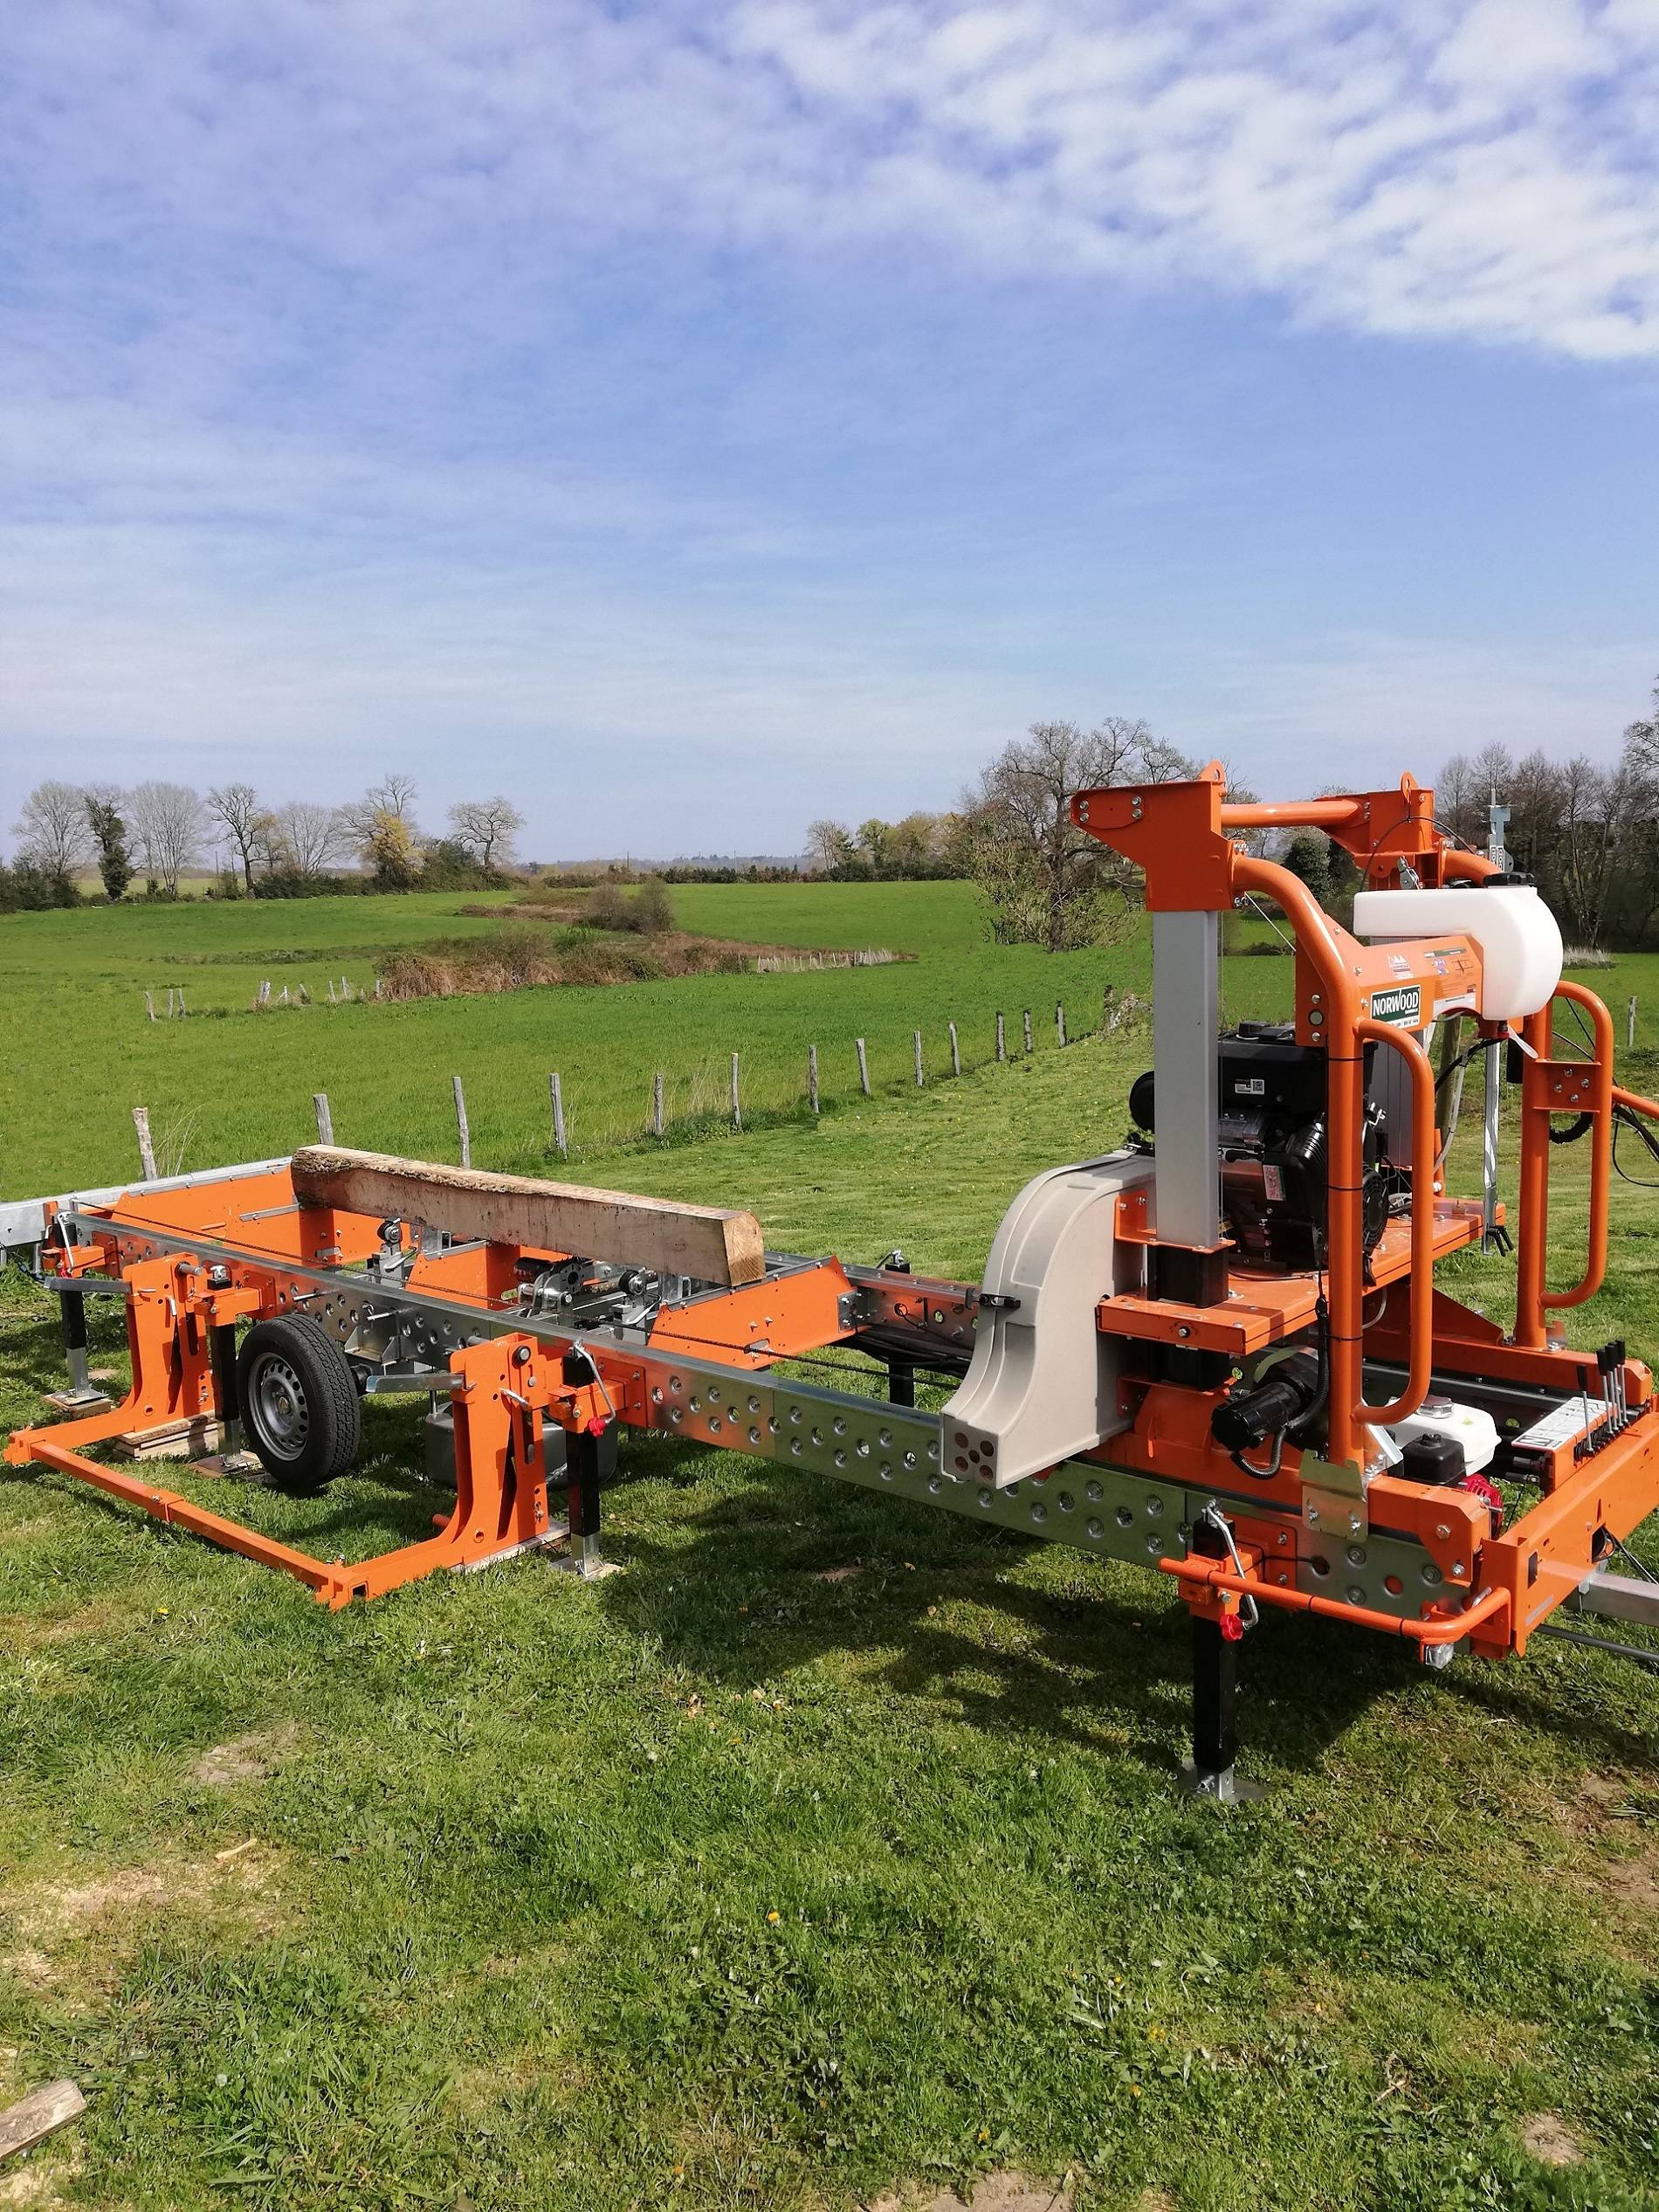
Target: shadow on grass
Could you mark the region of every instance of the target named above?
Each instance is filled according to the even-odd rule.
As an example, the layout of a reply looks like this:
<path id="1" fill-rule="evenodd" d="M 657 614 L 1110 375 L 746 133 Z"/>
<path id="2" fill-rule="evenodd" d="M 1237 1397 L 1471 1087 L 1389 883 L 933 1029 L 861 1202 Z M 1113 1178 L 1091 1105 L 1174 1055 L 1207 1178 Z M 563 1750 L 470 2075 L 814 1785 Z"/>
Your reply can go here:
<path id="1" fill-rule="evenodd" d="M 952 1720 L 1003 1735 L 1012 1726 L 1070 1747 L 1123 1755 L 1164 1774 L 1186 1744 L 1190 1682 L 1188 1614 L 1159 1579 L 1126 1589 L 1130 1573 L 1069 1551 L 1058 1586 L 1031 1576 L 1057 1571 L 1032 1540 L 980 1527 L 950 1514 L 754 1464 L 754 1478 L 666 1526 L 628 1523 L 625 1575 L 602 1587 L 607 1613 L 635 1636 L 656 1638 L 676 1664 L 726 1686 L 747 1690 L 836 1656 L 879 1653 L 862 1678 Z M 1361 1650 L 1300 1620 L 1268 1621 L 1241 1653 L 1241 1713 L 1246 1744 L 1291 1768 L 1313 1765 L 1378 1692 L 1398 1684 L 1407 1664 L 1398 1653 Z M 635 1479 L 684 1478 L 698 1464 L 683 1444 L 640 1440 L 625 1463 Z M 608 1493 L 609 1510 L 625 1510 L 626 1482 Z M 819 1579 L 851 1565 L 845 1580 Z"/>

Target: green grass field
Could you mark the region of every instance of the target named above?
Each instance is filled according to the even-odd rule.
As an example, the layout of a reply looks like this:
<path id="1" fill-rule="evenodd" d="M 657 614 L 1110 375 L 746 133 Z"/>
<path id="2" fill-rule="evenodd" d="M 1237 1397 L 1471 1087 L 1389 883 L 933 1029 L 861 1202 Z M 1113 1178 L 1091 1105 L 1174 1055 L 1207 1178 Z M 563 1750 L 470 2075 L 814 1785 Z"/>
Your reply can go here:
<path id="1" fill-rule="evenodd" d="M 955 1019 L 966 1062 L 989 1059 L 1000 1008 L 1017 1053 L 1022 1009 L 1031 1007 L 1037 1050 L 1054 1044 L 1056 1001 L 1064 1002 L 1073 1034 L 1098 1024 L 1105 984 L 1146 995 L 1150 968 L 1144 927 L 1112 948 L 1060 956 L 989 943 L 969 885 L 936 885 L 687 886 L 674 892 L 681 926 L 709 935 L 809 948 L 882 947 L 916 956 L 894 966 L 524 992 L 393 1004 L 327 1005 L 327 980 L 346 975 L 356 992 L 371 985 L 376 951 L 492 930 L 477 893 L 123 908 L 0 918 L 0 1016 L 8 1102 L 0 1196 L 21 1196 L 134 1173 L 133 1106 L 146 1105 L 166 1167 L 285 1154 L 313 1133 L 312 1093 L 327 1092 L 340 1141 L 424 1156 L 455 1157 L 451 1076 L 465 1081 L 475 1159 L 534 1172 L 550 1154 L 549 1072 L 562 1075 L 571 1146 L 578 1157 L 645 1129 L 654 1071 L 664 1071 L 670 1121 L 696 1126 L 727 1113 L 730 1053 L 740 1053 L 744 1105 L 752 1117 L 792 1110 L 804 1100 L 808 1046 L 818 1044 L 824 1099 L 841 1103 L 858 1094 L 854 1038 L 866 1037 L 872 1085 L 885 1089 L 912 1084 L 912 1031 L 922 1029 L 930 1076 L 949 1069 L 947 1023 Z M 1288 961 L 1229 961 L 1229 993 L 1243 1013 L 1272 1011 L 1289 990 Z M 313 1006 L 259 1015 L 248 1010 L 261 977 L 311 990 Z M 191 1017 L 148 1022 L 143 989 L 164 1010 L 169 985 L 183 985 Z"/>
<path id="2" fill-rule="evenodd" d="M 632 1445 L 607 1515 L 620 1577 L 582 1587 L 530 1561 L 327 1616 L 293 1585 L 36 1471 L 0 1483 L 0 2101 L 59 2071 L 82 2083 L 88 2116 L 24 2167 L 17 2202 L 151 2208 L 768 2208 L 845 2212 L 905 2181 L 934 2190 L 995 2167 L 1065 2178 L 1084 2212 L 1302 2208 L 1628 2208 L 1659 2202 L 1658 1681 L 1559 1643 L 1506 1668 L 1414 1669 L 1401 1650 L 1311 1622 L 1271 1619 L 1245 1646 L 1247 1765 L 1268 1796 L 1226 1816 L 1175 1793 L 1186 1718 L 1186 1612 L 1158 1579 L 736 1457 L 663 1442 Z M 443 1152 L 451 1065 L 467 1072 L 479 1162 L 533 1162 L 545 1065 L 623 1066 L 617 1110 L 687 1031 L 786 1063 L 813 1036 L 884 1035 L 885 1095 L 707 1143 L 591 1151 L 578 1170 L 595 1180 L 755 1206 L 774 1244 L 870 1258 L 898 1241 L 921 1267 L 974 1273 L 1011 1193 L 1029 1173 L 1116 1139 L 1144 1038 L 1052 1049 L 1054 996 L 1086 1006 L 1110 972 L 1144 988 L 1139 945 L 1057 963 L 982 945 L 957 887 L 684 893 L 687 925 L 720 934 L 915 948 L 906 968 L 736 979 L 488 1001 L 181 1024 L 148 1037 L 127 1000 L 205 926 L 148 910 L 119 943 L 95 934 L 111 915 L 40 918 L 33 984 L 86 1016 L 7 1030 L 45 1115 L 12 1087 L 4 1127 L 11 1191 L 124 1169 L 132 1081 L 160 1108 L 204 1092 L 198 1161 L 279 1148 L 306 1131 L 310 1089 L 328 1080 L 342 1137 Z M 180 1480 L 300 1544 L 361 1555 L 430 1526 L 412 1409 L 374 1402 L 365 1464 L 313 1502 Z M 912 1008 L 977 1018 L 1029 1000 L 1050 1025 L 1035 1058 L 905 1090 Z M 1621 1185 L 1609 1285 L 1579 1328 L 1659 1349 L 1659 1195 Z M 14 1276 L 0 1306 L 0 1423 L 34 1419 L 59 1370 L 43 1298 Z M 373 927 L 375 901 L 278 910 L 291 946 L 323 954 Z M 1584 1232 L 1581 1154 L 1568 1154 L 1552 1221 L 1564 1278 Z M 1229 963 L 1236 1012 L 1289 987 L 1284 961 Z M 1465 1257 L 1448 1286 L 1501 1312 L 1509 1267 Z M 231 1003 L 245 977 L 189 969 Z M 1600 979 L 1610 997 L 1642 989 L 1635 966 Z M 441 902 L 420 928 L 457 934 Z M 120 1366 L 106 1311 L 97 1352 Z"/>

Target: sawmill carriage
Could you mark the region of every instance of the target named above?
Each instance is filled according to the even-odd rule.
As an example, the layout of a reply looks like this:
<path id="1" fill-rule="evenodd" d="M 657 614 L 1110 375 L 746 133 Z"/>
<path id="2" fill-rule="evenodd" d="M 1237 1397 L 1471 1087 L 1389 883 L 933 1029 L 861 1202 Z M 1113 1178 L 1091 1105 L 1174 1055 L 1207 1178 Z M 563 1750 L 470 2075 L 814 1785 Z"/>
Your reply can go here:
<path id="1" fill-rule="evenodd" d="M 598 1573 L 601 1496 L 624 1430 L 646 1429 L 776 1461 L 1155 1570 L 1174 1580 L 1193 1616 L 1194 1788 L 1234 1795 L 1236 1656 L 1243 1633 L 1272 1609 L 1298 1610 L 1404 1641 L 1426 1664 L 1518 1657 L 1563 1609 L 1659 1624 L 1659 1585 L 1622 1571 L 1625 1543 L 1659 1503 L 1659 1430 L 1649 1368 L 1617 1340 L 1573 1349 L 1559 1318 L 1594 1295 L 1605 1272 L 1615 1126 L 1659 1117 L 1659 1107 L 1614 1083 L 1613 1023 L 1594 994 L 1561 978 L 1561 937 L 1536 890 L 1449 839 L 1418 786 L 1284 805 L 1229 804 L 1218 768 L 1191 782 L 1078 794 L 1075 821 L 1142 871 L 1154 943 L 1153 1066 L 1131 1092 L 1132 1130 L 1118 1151 L 1039 1175 L 1012 1201 L 977 1285 L 914 1275 L 897 1252 L 876 1267 L 766 1251 L 754 1216 L 319 1147 L 283 1160 L 0 1209 L 0 1243 L 24 1249 L 61 1299 L 71 1372 L 65 1420 L 14 1433 L 6 1459 L 49 1465 L 299 1579 L 331 1607 L 544 1546 Z M 453 1485 L 454 1505 L 431 1537 L 364 1561 L 321 1561 L 87 1451 L 131 1431 L 216 1416 L 274 1481 L 312 1488 L 349 1466 L 360 1445 L 361 1395 L 424 1393 L 429 1468 Z M 1218 917 L 1247 897 L 1278 908 L 1296 944 L 1293 1018 L 1222 1030 Z M 1487 1070 L 1482 1193 L 1460 1199 L 1444 1189 L 1443 1105 L 1428 1047 L 1445 1023 L 1458 1023 Z M 1293 874 L 1242 849 L 1247 832 L 1306 825 L 1325 830 L 1360 872 L 1352 932 L 1337 925 Z M 1471 1247 L 1507 1248 L 1513 1228 L 1514 1314 L 1501 1326 L 1435 1287 L 1435 1264 Z M 1551 1289 L 1546 1269 L 1552 1168 L 1587 1155 L 1588 1238 L 1577 1280 Z M 84 1305 L 98 1292 L 125 1301 L 133 1386 L 115 1407 L 88 1389 Z M 797 1379 L 796 1364 L 834 1347 L 868 1356 L 881 1395 Z M 1518 1217 L 1498 1201 L 1501 1081 L 1518 1097 Z M 940 1410 L 916 1406 L 919 1373 L 952 1386 Z M 1564 1007 L 1582 1027 L 1581 1044 L 1555 1035 Z"/>

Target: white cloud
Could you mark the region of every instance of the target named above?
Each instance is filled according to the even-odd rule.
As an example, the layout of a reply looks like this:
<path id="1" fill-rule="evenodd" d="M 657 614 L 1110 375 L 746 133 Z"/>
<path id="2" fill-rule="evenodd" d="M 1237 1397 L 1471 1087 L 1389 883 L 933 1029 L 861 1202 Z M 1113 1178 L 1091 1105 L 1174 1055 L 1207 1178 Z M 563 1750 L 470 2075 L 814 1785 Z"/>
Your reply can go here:
<path id="1" fill-rule="evenodd" d="M 1254 452 L 1249 437 L 1195 440 L 1171 387 L 1255 373 L 1194 348 L 1114 382 L 1096 355 L 1136 344 L 1124 293 L 1259 301 L 1304 327 L 1511 347 L 1596 363 L 1659 355 L 1659 8 L 1655 0 L 1397 0 L 1369 9 L 1325 0 L 671 0 L 609 10 L 595 0 L 61 0 L 0 19 L 0 187 L 14 195 L 0 386 L 0 802 L 58 767 L 125 776 L 138 748 L 205 782 L 232 744 L 279 785 L 296 754 L 343 793 L 381 768 L 383 743 L 413 748 L 434 797 L 521 773 L 547 850 L 590 848 L 614 832 L 617 761 L 656 839 L 780 846 L 843 789 L 887 812 L 949 796 L 975 758 L 1036 713 L 1146 709 L 1181 742 L 1223 750 L 1274 788 L 1332 774 L 1332 740 L 1433 764 L 1455 731 L 1524 731 L 1570 752 L 1587 716 L 1609 735 L 1644 694 L 1650 645 L 1552 646 L 1520 658 L 1449 600 L 1443 645 L 1329 635 L 1334 599 L 1304 624 L 1287 562 L 1269 638 L 1235 653 L 1257 618 L 1199 550 L 1245 505 L 1272 506 L 1271 470 L 1341 466 L 1328 420 Z"/>
<path id="2" fill-rule="evenodd" d="M 159 224 L 219 238 L 262 238 L 345 266 L 383 266 L 487 231 L 503 254 L 634 227 L 805 247 L 870 238 L 931 240 L 967 262 L 1263 293 L 1311 320 L 1375 333 L 1505 341 L 1597 360 L 1659 353 L 1659 15 L 1651 0 L 1403 0 L 1360 10 L 1335 0 L 1281 0 L 1277 6 L 1022 0 L 1002 9 L 927 0 L 679 0 L 623 16 L 577 0 L 447 10 L 372 0 L 245 13 L 233 38 L 214 0 L 182 0 L 162 17 L 123 0 L 71 0 L 62 8 L 17 13 L 5 136 L 48 224 L 76 222 L 141 250 Z"/>

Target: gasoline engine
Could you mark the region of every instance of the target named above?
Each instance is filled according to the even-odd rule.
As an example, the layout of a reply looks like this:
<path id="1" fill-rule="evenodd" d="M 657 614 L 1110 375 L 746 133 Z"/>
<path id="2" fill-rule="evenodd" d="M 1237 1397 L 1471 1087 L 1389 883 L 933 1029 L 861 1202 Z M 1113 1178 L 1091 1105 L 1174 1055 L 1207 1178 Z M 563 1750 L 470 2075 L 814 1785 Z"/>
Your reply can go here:
<path id="1" fill-rule="evenodd" d="M 1243 1263 L 1290 1271 L 1319 1269 L 1325 1264 L 1329 1157 L 1325 1051 L 1296 1043 L 1292 1024 L 1243 1022 L 1220 1037 L 1218 1129 L 1224 1224 Z M 1364 1122 L 1362 1207 L 1365 1251 L 1368 1259 L 1383 1231 L 1398 1179 L 1388 1161 L 1383 1113 L 1375 1101 L 1367 1100 Z M 1150 1069 L 1138 1077 L 1129 1094 L 1130 1113 L 1139 1131 L 1155 1133 L 1155 1080 Z M 1367 1079 L 1374 1047 L 1366 1047 Z"/>

